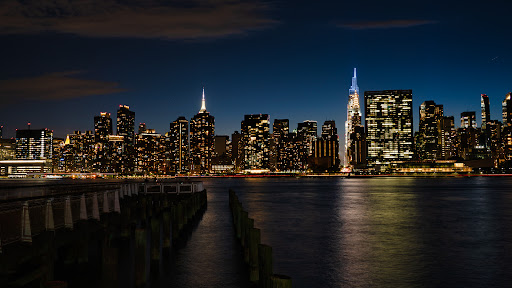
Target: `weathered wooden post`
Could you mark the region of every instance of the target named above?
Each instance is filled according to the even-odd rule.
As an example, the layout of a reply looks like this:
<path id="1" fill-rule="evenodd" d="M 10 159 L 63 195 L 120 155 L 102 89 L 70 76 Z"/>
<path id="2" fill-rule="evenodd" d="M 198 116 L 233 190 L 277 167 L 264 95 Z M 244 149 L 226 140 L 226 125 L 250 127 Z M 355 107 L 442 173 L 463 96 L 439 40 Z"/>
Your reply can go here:
<path id="1" fill-rule="evenodd" d="M 171 222 L 172 228 L 171 226 L 172 233 L 172 237 L 173 243 L 177 238 L 178 240 L 179 232 L 178 213 L 177 208 L 178 208 L 176 205 L 172 204 L 171 207 Z"/>
<path id="2" fill-rule="evenodd" d="M 31 226 L 30 224 L 29 209 L 28 201 L 25 201 L 22 207 L 21 220 L 21 241 L 27 243 L 32 243 Z"/>
<path id="3" fill-rule="evenodd" d="M 259 288 L 271 288 L 271 276 L 273 273 L 272 247 L 264 244 L 258 244 L 258 262 L 259 268 L 258 266 L 259 272 Z"/>
<path id="4" fill-rule="evenodd" d="M 150 222 L 151 224 L 151 260 L 156 261 L 160 260 L 160 223 L 158 215 L 155 213 L 151 218 Z"/>
<path id="5" fill-rule="evenodd" d="M 138 228 L 135 231 L 135 257 L 134 261 L 135 267 L 134 272 L 135 270 L 135 287 L 145 287 L 147 279 L 146 276 L 146 230 Z"/>
<path id="6" fill-rule="evenodd" d="M 105 191 L 104 193 L 103 202 L 103 211 L 101 211 L 105 214 L 110 213 L 109 205 L 108 192 Z"/>
<path id="7" fill-rule="evenodd" d="M 119 249 L 115 247 L 111 247 L 111 244 L 109 240 L 109 236 L 107 231 L 106 239 L 103 240 L 102 263 L 103 261 L 102 272 L 103 280 L 107 287 L 118 287 L 118 263 Z"/>
<path id="8" fill-rule="evenodd" d="M 250 269 L 249 280 L 252 282 L 257 282 L 259 278 L 258 253 L 258 246 L 261 242 L 260 229 L 255 228 L 251 228 L 250 230 L 249 237 L 249 265 Z"/>
<path id="9" fill-rule="evenodd" d="M 65 202 L 64 225 L 66 229 L 68 229 L 72 230 L 73 228 L 72 212 L 71 207 L 71 201 L 70 196 L 67 196 Z"/>
<path id="10" fill-rule="evenodd" d="M 45 215 L 45 230 L 48 231 L 54 232 L 55 230 L 54 219 L 53 215 L 52 202 L 50 199 L 48 199 L 46 204 Z"/>
<path id="11" fill-rule="evenodd" d="M 165 193 L 164 197 L 162 214 L 163 236 L 162 248 L 166 249 L 166 250 L 170 248 L 171 246 L 171 213 L 170 206 L 167 193 L 166 195 Z"/>
<path id="12" fill-rule="evenodd" d="M 120 207 L 119 194 L 118 190 L 115 190 L 114 195 L 114 212 L 119 213 L 120 213 Z"/>
<path id="13" fill-rule="evenodd" d="M 88 216 L 87 218 L 86 201 L 85 194 L 82 194 L 80 200 L 80 220 L 87 220 Z"/>
<path id="14" fill-rule="evenodd" d="M 274 288 L 291 288 L 292 286 L 292 279 L 286 275 L 274 274 L 271 276 L 271 287 Z"/>
<path id="15" fill-rule="evenodd" d="M 92 197 L 93 204 L 92 215 L 92 219 L 94 219 L 98 221 L 100 221 L 99 207 L 98 202 L 97 194 L 98 193 L 94 192 Z"/>

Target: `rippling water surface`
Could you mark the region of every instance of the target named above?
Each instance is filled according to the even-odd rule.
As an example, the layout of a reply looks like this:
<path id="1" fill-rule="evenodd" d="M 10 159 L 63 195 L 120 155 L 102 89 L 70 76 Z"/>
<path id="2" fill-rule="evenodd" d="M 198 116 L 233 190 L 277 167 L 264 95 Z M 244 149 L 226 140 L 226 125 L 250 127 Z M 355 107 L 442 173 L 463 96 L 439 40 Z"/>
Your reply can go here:
<path id="1" fill-rule="evenodd" d="M 229 260 L 234 254 L 228 250 L 234 247 L 231 241 L 233 235 L 228 205 L 228 188 L 234 189 L 257 227 L 261 229 L 262 243 L 272 245 L 274 253 L 274 272 L 291 276 L 295 287 L 475 287 L 508 286 L 512 281 L 512 178 L 473 177 L 469 178 L 365 178 L 330 179 L 294 178 L 229 178 L 204 180 L 209 194 L 208 209 L 185 249 L 179 253 L 183 263 L 173 268 L 178 271 L 171 283 L 189 283 L 191 287 L 219 287 L 244 284 L 233 273 L 240 273 Z M 195 259 L 202 259 L 198 265 Z"/>

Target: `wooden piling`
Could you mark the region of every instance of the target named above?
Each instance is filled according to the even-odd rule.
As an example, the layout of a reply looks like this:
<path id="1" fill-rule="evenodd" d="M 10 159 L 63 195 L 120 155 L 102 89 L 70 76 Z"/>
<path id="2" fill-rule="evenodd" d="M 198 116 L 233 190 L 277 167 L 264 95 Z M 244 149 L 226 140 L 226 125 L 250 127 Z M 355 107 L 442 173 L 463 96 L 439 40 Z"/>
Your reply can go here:
<path id="1" fill-rule="evenodd" d="M 138 228 L 135 231 L 135 257 L 134 261 L 135 267 L 134 272 L 135 270 L 135 287 L 145 287 L 147 279 L 146 274 L 146 249 L 147 245 L 146 240 L 146 230 Z"/>
<path id="2" fill-rule="evenodd" d="M 261 240 L 259 239 L 261 238 L 260 233 L 260 229 L 255 228 L 251 228 L 250 230 L 249 239 L 249 265 L 250 269 L 249 274 L 249 280 L 252 282 L 257 282 L 259 279 L 259 267 L 258 262 L 259 264 L 258 255 L 258 244 L 259 246 Z"/>
<path id="3" fill-rule="evenodd" d="M 271 288 L 291 288 L 292 286 L 292 281 L 290 277 L 283 275 L 277 274 L 273 274 L 271 277 Z"/>
<path id="4" fill-rule="evenodd" d="M 160 222 L 157 216 L 158 215 L 153 215 L 153 216 L 150 221 L 151 225 L 151 260 L 160 260 Z"/>
<path id="5" fill-rule="evenodd" d="M 271 288 L 271 277 L 273 274 L 273 266 L 272 251 L 272 247 L 264 244 L 258 244 L 258 258 L 259 280 L 259 288 Z"/>

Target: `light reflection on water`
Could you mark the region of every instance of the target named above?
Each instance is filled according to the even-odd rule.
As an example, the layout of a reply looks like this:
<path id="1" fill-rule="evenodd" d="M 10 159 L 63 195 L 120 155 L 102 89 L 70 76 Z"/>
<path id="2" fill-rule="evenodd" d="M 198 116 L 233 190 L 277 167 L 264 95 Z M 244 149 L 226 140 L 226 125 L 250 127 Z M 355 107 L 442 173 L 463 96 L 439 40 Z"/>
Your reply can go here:
<path id="1" fill-rule="evenodd" d="M 250 217 L 255 219 L 255 226 L 262 229 L 262 242 L 272 246 L 274 253 L 274 272 L 292 276 L 294 287 L 465 287 L 502 286 L 512 280 L 512 274 L 506 272 L 512 261 L 512 236 L 510 232 L 512 223 L 512 199 L 511 195 L 512 179 L 506 178 L 368 178 L 328 179 L 261 178 L 257 179 L 212 179 L 206 181 L 205 186 L 214 185 L 209 193 L 225 193 L 230 186 L 236 190 Z"/>

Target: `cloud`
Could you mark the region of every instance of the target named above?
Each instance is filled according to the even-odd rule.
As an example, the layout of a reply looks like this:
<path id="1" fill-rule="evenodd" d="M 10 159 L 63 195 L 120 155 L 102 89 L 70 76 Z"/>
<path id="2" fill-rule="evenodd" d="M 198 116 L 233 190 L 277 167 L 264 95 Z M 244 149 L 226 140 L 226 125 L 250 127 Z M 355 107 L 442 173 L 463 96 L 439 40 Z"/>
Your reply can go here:
<path id="1" fill-rule="evenodd" d="M 266 4 L 257 1 L 227 0 L 173 0 L 169 1 L 105 0 L 50 0 L 46 1 L 28 0 L 4 0 L 0 5 L 0 34 L 34 34 L 44 32 L 53 32 L 73 34 L 90 37 L 158 38 L 169 39 L 190 39 L 213 38 L 244 34 L 251 30 L 263 29 L 278 23 L 264 15 L 269 8 Z"/>
<path id="2" fill-rule="evenodd" d="M 0 101 L 4 104 L 9 104 L 26 101 L 34 101 L 63 100 L 79 98 L 90 96 L 111 94 L 126 91 L 125 89 L 120 88 L 118 83 L 105 81 L 82 79 L 75 77 L 82 72 L 78 71 L 68 71 L 68 72 L 45 74 L 37 77 L 2 80 L 0 82 Z"/>
<path id="3" fill-rule="evenodd" d="M 342 23 L 337 25 L 338 27 L 351 30 L 358 30 L 379 29 L 403 28 L 405 28 L 430 24 L 434 24 L 438 23 L 437 21 L 427 20 L 387 20 L 385 21 L 372 21 L 362 22 Z"/>

